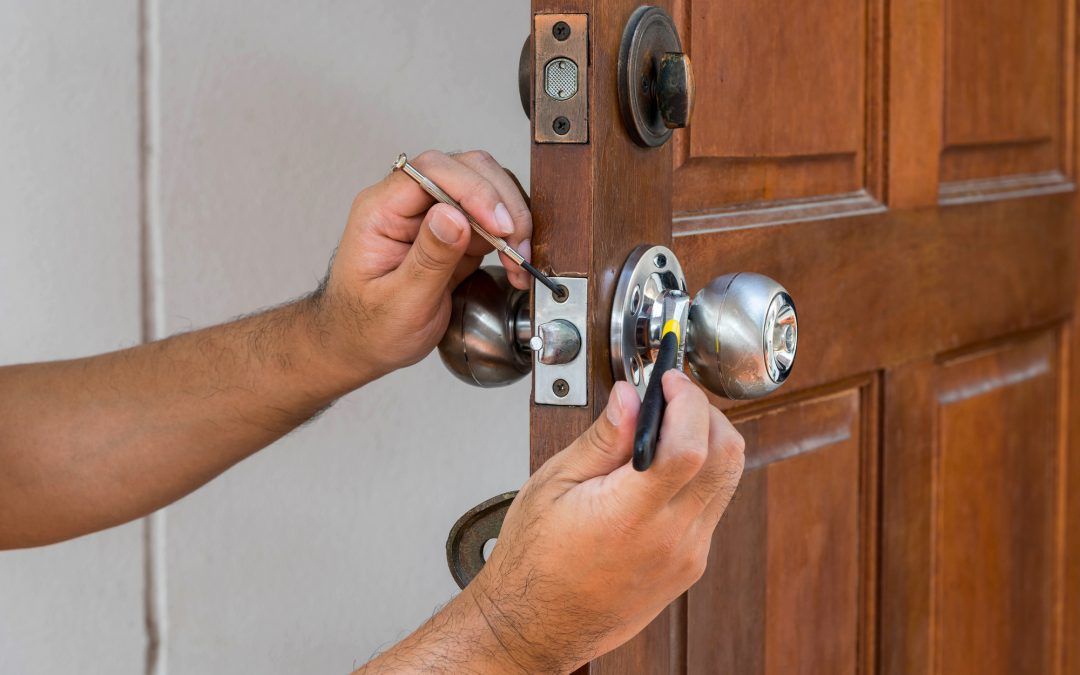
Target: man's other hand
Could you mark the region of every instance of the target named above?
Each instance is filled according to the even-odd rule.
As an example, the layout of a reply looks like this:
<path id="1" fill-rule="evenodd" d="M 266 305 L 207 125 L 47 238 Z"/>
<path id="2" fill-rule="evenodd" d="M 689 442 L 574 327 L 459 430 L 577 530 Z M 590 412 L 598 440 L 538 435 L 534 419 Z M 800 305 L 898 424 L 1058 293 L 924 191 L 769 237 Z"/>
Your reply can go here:
<path id="1" fill-rule="evenodd" d="M 663 383 L 667 404 L 654 465 L 645 472 L 636 472 L 629 463 L 639 402 L 633 387 L 624 382 L 616 383 L 605 412 L 583 436 L 549 461 L 526 483 L 510 509 L 489 561 L 467 590 L 509 657 L 526 672 L 566 672 L 622 644 L 646 626 L 661 610 L 701 577 L 707 562 L 712 535 L 737 486 L 743 467 L 743 439 L 722 413 L 708 403 L 706 395 L 679 370 L 665 373 Z"/>
<path id="2" fill-rule="evenodd" d="M 380 182 L 362 191 L 355 199 L 322 296 L 318 302 L 318 322 L 326 343 L 336 351 L 347 365 L 368 368 L 376 377 L 420 361 L 436 346 L 447 328 L 451 309 L 450 294 L 457 284 L 477 268 L 481 260 L 493 248 L 472 230 L 463 215 L 451 207 L 437 203 L 403 172 L 393 172 Z M 460 203 L 485 230 L 504 239 L 528 260 L 533 222 L 520 187 L 510 174 L 486 152 L 474 151 L 452 155 L 429 150 L 409 161 Z M 512 285 L 528 289 L 530 275 L 502 255 Z"/>

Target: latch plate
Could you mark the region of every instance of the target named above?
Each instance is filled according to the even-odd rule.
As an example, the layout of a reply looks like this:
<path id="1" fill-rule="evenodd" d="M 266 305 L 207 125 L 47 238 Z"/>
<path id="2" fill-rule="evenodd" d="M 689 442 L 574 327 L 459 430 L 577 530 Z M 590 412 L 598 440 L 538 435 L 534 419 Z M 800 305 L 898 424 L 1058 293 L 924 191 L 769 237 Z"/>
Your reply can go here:
<path id="1" fill-rule="evenodd" d="M 532 67 L 534 112 L 532 116 L 534 139 L 537 143 L 587 143 L 589 138 L 588 117 L 588 14 L 538 14 L 534 16 L 533 63 Z M 576 84 L 548 82 L 553 77 L 569 77 L 571 73 L 576 77 Z"/>
<path id="2" fill-rule="evenodd" d="M 579 333 L 581 347 L 574 358 L 567 363 L 547 364 L 541 362 L 539 352 L 533 353 L 534 401 L 538 404 L 566 406 L 585 406 L 588 402 L 587 354 L 589 346 L 587 330 L 588 304 L 588 279 L 577 277 L 552 277 L 553 281 L 566 288 L 568 294 L 565 300 L 561 302 L 555 299 L 553 293 L 541 284 L 534 282 L 533 294 L 534 302 L 534 326 L 540 326 L 553 321 L 564 320 L 573 325 Z"/>

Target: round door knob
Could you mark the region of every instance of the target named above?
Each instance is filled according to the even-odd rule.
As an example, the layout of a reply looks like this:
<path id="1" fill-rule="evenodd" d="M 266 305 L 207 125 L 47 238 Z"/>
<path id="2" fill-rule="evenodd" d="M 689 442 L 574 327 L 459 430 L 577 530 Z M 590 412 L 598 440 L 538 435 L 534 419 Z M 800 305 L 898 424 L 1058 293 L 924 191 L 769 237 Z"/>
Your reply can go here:
<path id="1" fill-rule="evenodd" d="M 696 378 L 712 391 L 732 399 L 749 399 L 763 396 L 777 389 L 789 376 L 794 362 L 798 338 L 797 314 L 792 298 L 780 284 L 763 275 L 751 273 L 735 273 L 716 278 L 697 294 L 689 310 L 686 344 L 687 359 Z"/>
<path id="2" fill-rule="evenodd" d="M 452 295 L 452 312 L 447 330 L 438 346 L 440 356 L 445 366 L 458 378 L 469 384 L 484 387 L 496 387 L 508 385 L 519 380 L 531 371 L 531 354 L 528 347 L 531 331 L 529 312 L 528 292 L 511 287 L 503 267 L 485 267 L 478 270 L 461 282 Z"/>

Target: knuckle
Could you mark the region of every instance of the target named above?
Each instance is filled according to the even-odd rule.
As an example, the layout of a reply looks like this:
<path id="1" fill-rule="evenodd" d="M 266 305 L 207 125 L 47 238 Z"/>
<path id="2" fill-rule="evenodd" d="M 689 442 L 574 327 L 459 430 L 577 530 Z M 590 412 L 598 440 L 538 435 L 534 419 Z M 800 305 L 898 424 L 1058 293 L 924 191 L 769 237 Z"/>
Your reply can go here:
<path id="1" fill-rule="evenodd" d="M 411 273 L 414 278 L 421 277 L 431 272 L 438 272 L 442 270 L 444 266 L 438 258 L 434 256 L 425 244 L 421 241 L 417 241 L 413 247 L 413 258 L 414 264 L 411 268 Z"/>
<path id="2" fill-rule="evenodd" d="M 614 448 L 617 442 L 617 431 L 609 425 L 603 422 L 598 422 L 591 427 L 585 438 L 586 443 L 602 451 L 609 451 Z"/>
<path id="3" fill-rule="evenodd" d="M 532 222 L 531 211 L 524 205 L 524 201 L 519 204 L 514 205 L 509 208 L 511 216 L 515 223 L 518 223 L 525 226 L 526 230 L 532 231 Z"/>
<path id="4" fill-rule="evenodd" d="M 496 163 L 494 157 L 487 151 L 480 149 L 473 149 L 458 156 L 467 163 L 474 164 L 492 164 Z"/>
<path id="5" fill-rule="evenodd" d="M 674 458 L 679 464 L 680 469 L 692 474 L 696 474 L 704 465 L 708 456 L 708 450 L 705 446 L 694 444 L 688 444 L 678 449 Z"/>
<path id="6" fill-rule="evenodd" d="M 499 200 L 497 192 L 487 180 L 477 175 L 465 185 L 463 197 L 460 201 L 467 211 L 474 211 L 478 212 L 490 210 Z"/>
<path id="7" fill-rule="evenodd" d="M 444 153 L 433 149 L 429 149 L 422 152 L 413 159 L 412 163 L 417 166 L 430 165 L 439 161 L 445 157 Z"/>
<path id="8" fill-rule="evenodd" d="M 724 435 L 722 442 L 722 448 L 728 456 L 734 455 L 741 458 L 745 453 L 746 445 L 744 437 L 738 432 L 733 429 L 730 433 Z"/>
<path id="9" fill-rule="evenodd" d="M 709 546 L 694 547 L 691 552 L 687 557 L 685 569 L 688 586 L 692 585 L 701 579 L 708 567 L 709 555 Z"/>

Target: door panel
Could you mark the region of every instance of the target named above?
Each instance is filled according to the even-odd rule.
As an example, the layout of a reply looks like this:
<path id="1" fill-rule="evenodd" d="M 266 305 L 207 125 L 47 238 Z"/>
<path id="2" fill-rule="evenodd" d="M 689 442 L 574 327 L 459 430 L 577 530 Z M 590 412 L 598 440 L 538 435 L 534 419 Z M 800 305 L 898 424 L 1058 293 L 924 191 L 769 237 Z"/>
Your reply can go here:
<path id="1" fill-rule="evenodd" d="M 872 578 L 873 551 L 864 544 L 874 541 L 877 449 L 875 390 L 869 381 L 864 386 L 845 389 L 739 416 L 735 423 L 747 441 L 746 471 L 737 496 L 716 532 L 705 577 L 688 593 L 687 656 L 690 672 L 720 672 L 771 675 L 820 672 L 857 673 L 860 653 L 872 644 L 869 598 L 863 596 L 865 578 Z"/>
<path id="2" fill-rule="evenodd" d="M 714 539 L 709 568 L 702 580 L 630 644 L 590 665 L 592 673 L 1080 673 L 1080 571 L 1075 561 L 1080 553 L 1080 461 L 1070 462 L 1080 421 L 1075 400 L 1080 378 L 1069 348 L 1076 343 L 1076 10 L 1070 0 L 665 0 L 693 62 L 699 98 L 689 127 L 660 149 L 636 147 L 622 127 L 615 84 L 621 30 L 639 2 L 629 0 L 533 0 L 533 11 L 590 13 L 590 143 L 582 146 L 533 146 L 534 252 L 541 267 L 590 277 L 590 404 L 584 410 L 533 406 L 534 468 L 583 430 L 602 407 L 612 382 L 607 341 L 614 282 L 622 262 L 638 244 L 671 244 L 694 292 L 720 274 L 745 270 L 767 274 L 788 288 L 800 312 L 799 362 L 779 395 L 746 405 L 712 397 L 737 423 L 747 440 L 747 473 Z"/>
<path id="3" fill-rule="evenodd" d="M 943 182 L 1016 174 L 1052 171 L 1060 169 L 1063 118 L 1061 108 L 1065 64 L 1062 27 L 1067 5 L 1061 0 L 1015 0 L 988 2 L 976 0 L 951 0 L 946 3 L 945 113 L 941 175 Z"/>
<path id="4" fill-rule="evenodd" d="M 981 340 L 1062 319 L 1072 311 L 1073 220 L 1071 196 L 1058 195 L 1032 200 L 1007 200 L 943 209 L 891 211 L 877 215 L 789 223 L 776 226 L 730 227 L 724 218 L 713 232 L 714 222 L 704 217 L 689 221 L 676 218 L 673 247 L 687 273 L 689 289 L 698 289 L 722 271 L 743 270 L 759 272 L 781 281 L 791 292 L 799 310 L 800 334 L 798 362 L 785 388 L 813 386 L 901 364 L 923 356 L 954 350 Z"/>
<path id="5" fill-rule="evenodd" d="M 1060 535 L 1061 384 L 1058 367 L 1058 346 L 1054 331 L 1030 339 L 952 359 L 936 367 L 935 400 L 936 505 L 935 510 L 935 622 L 940 628 L 937 644 L 938 673 L 977 674 L 1035 672 L 1054 672 L 1059 621 L 1056 613 L 1061 558 Z"/>
<path id="6" fill-rule="evenodd" d="M 697 73 L 694 124 L 676 138 L 674 200 L 676 212 L 692 212 L 728 204 L 794 199 L 856 192 L 866 187 L 866 90 L 868 46 L 867 35 L 868 5 L 862 0 L 821 0 L 811 3 L 792 0 L 769 2 L 685 0 L 675 6 L 682 34 Z M 740 64 L 755 63 L 754 69 Z"/>

